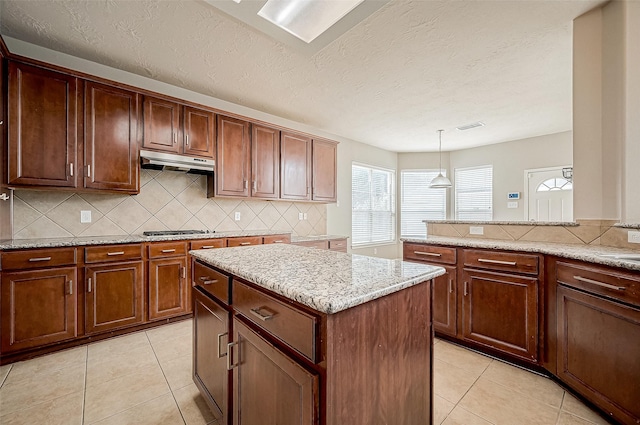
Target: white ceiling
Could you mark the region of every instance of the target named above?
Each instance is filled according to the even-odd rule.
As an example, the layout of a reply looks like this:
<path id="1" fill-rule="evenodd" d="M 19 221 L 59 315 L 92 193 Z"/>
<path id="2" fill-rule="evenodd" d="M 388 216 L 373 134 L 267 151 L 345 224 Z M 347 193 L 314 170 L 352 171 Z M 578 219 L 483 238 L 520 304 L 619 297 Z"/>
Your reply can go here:
<path id="1" fill-rule="evenodd" d="M 1 0 L 1 33 L 21 40 L 148 77 L 322 129 L 341 136 L 396 152 L 437 151 L 437 130 L 443 128 L 443 150 L 453 150 L 572 130 L 572 19 L 600 4 L 601 0 L 434 1 L 391 0 L 360 23 L 315 53 L 289 46 L 229 16 L 202 0 Z M 487 126 L 460 133 L 455 127 L 482 120 Z"/>

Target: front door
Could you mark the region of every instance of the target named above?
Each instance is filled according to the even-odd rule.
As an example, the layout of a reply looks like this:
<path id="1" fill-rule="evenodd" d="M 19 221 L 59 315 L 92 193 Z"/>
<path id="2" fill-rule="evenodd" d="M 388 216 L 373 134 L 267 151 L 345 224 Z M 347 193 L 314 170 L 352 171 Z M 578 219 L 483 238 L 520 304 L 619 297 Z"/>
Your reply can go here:
<path id="1" fill-rule="evenodd" d="M 564 178 L 562 174 L 562 166 L 557 168 L 540 170 L 528 170 L 526 174 L 527 178 L 528 192 L 528 217 L 524 217 L 530 221 L 551 222 L 568 222 L 573 221 L 573 197 L 572 182 Z"/>

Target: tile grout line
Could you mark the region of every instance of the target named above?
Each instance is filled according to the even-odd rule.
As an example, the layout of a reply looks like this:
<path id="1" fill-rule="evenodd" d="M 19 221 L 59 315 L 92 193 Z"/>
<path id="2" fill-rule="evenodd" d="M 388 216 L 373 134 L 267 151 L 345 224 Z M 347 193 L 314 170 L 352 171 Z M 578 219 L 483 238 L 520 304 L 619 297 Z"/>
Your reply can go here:
<path id="1" fill-rule="evenodd" d="M 87 382 L 88 370 L 88 362 L 89 358 L 88 349 L 88 344 L 84 345 L 86 351 L 85 356 L 85 370 L 83 388 L 82 407 L 81 424 L 84 425 L 85 420 L 84 415 L 85 417 L 86 397 Z"/>
<path id="2" fill-rule="evenodd" d="M 561 414 L 563 410 L 564 400 L 566 395 L 566 391 L 564 389 L 563 392 L 562 399 L 560 404 L 560 408 L 558 411 L 556 422 L 556 425 L 559 423 Z"/>
<path id="3" fill-rule="evenodd" d="M 7 380 L 9 375 L 13 369 L 13 363 L 9 365 L 9 369 L 3 379 L 0 383 L 0 388 L 2 388 Z"/>

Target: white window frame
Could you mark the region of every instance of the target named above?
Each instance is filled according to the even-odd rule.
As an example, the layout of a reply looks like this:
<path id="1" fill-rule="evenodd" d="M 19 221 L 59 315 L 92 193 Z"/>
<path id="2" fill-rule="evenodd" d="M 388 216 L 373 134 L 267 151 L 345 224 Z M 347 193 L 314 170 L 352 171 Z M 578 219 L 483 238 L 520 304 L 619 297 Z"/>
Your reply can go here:
<path id="1" fill-rule="evenodd" d="M 396 170 L 366 164 L 353 161 L 352 164 L 352 233 L 351 237 L 352 243 L 352 247 L 362 247 L 380 245 L 385 245 L 397 243 L 397 215 L 396 211 L 397 205 L 396 192 L 397 188 L 396 175 Z M 390 197 L 390 201 L 389 205 L 390 209 L 388 212 L 390 216 L 391 232 L 390 239 L 380 240 L 373 241 L 373 232 L 369 228 L 369 238 L 365 241 L 358 241 L 358 238 L 354 237 L 354 218 L 357 212 L 363 212 L 363 210 L 354 210 L 353 193 L 353 167 L 358 167 L 370 170 L 370 172 L 375 170 L 390 173 L 391 181 L 389 185 Z M 375 212 L 372 208 L 368 210 L 368 211 L 371 216 Z M 369 193 L 371 196 L 371 186 L 369 189 Z M 370 223 L 374 222 L 373 221 L 372 217 L 369 222 Z M 381 213 L 386 211 L 377 211 Z"/>
<path id="2" fill-rule="evenodd" d="M 425 173 L 428 177 L 432 174 L 434 179 L 441 170 L 437 169 L 404 169 L 400 171 L 401 178 L 400 187 L 400 238 L 426 238 L 427 234 L 427 224 L 422 222 L 424 220 L 445 220 L 447 217 L 447 189 L 443 188 L 434 188 L 428 187 L 432 178 L 428 178 L 424 182 L 424 194 L 427 198 L 430 191 L 434 198 L 442 196 L 442 211 L 440 208 L 430 209 L 418 208 L 411 210 L 405 208 L 405 192 L 407 189 L 405 185 L 405 174 L 410 173 Z M 423 216 L 419 223 L 422 225 L 421 232 L 413 232 L 409 235 L 407 227 L 412 225 L 407 222 L 406 218 L 411 213 L 422 213 Z M 413 221 L 413 227 L 418 228 L 418 224 Z M 439 216 L 436 218 L 432 216 L 434 212 Z M 446 176 L 446 170 L 442 170 L 442 174 Z"/>
<path id="3" fill-rule="evenodd" d="M 455 220 L 468 221 L 492 221 L 494 209 L 493 202 L 493 164 L 483 165 L 470 167 L 458 168 L 454 169 L 454 188 L 455 192 L 454 197 L 454 212 Z M 458 173 L 461 172 L 477 170 L 481 170 L 482 169 L 491 169 L 491 183 L 489 200 L 491 200 L 489 209 L 477 210 L 480 212 L 485 211 L 489 213 L 482 218 L 460 218 L 459 199 L 460 194 L 465 193 L 471 193 L 486 192 L 486 186 L 484 190 L 477 190 L 463 189 L 459 187 L 459 183 Z"/>

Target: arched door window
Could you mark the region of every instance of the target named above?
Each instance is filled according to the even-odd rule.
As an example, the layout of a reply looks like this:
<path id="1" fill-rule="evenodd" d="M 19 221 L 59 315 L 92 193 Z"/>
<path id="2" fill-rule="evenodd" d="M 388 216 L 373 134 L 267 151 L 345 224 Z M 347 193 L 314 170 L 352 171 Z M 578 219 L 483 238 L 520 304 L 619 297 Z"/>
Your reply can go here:
<path id="1" fill-rule="evenodd" d="M 537 188 L 536 192 L 542 192 L 563 190 L 572 190 L 572 183 L 564 178 L 554 178 L 543 181 Z"/>

